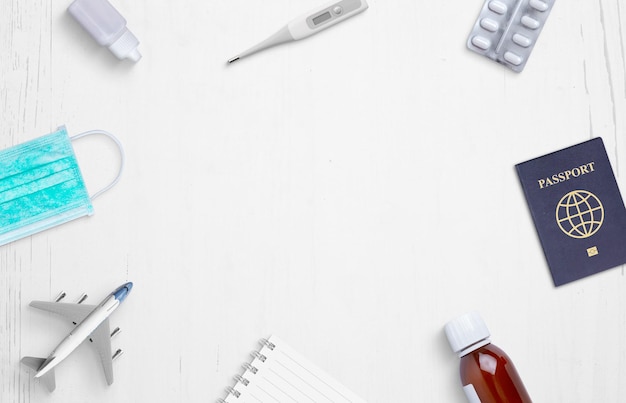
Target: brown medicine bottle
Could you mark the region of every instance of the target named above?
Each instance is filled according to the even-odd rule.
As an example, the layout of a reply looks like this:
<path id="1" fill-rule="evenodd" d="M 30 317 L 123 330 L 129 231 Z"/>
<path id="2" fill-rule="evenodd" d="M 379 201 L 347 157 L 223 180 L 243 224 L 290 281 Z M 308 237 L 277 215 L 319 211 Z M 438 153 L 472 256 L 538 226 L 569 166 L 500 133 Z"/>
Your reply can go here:
<path id="1" fill-rule="evenodd" d="M 460 376 L 464 391 L 470 403 L 528 403 L 532 402 L 513 363 L 503 350 L 492 344 L 489 338 L 490 334 L 483 320 L 477 312 L 471 312 L 455 319 L 446 324 L 445 332 L 452 349 L 460 356 Z"/>

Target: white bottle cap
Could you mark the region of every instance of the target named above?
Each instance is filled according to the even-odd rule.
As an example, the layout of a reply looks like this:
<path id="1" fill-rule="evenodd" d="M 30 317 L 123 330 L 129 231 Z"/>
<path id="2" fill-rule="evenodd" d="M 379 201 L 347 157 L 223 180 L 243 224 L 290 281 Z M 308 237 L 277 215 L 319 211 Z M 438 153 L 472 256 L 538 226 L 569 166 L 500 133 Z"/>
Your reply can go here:
<path id="1" fill-rule="evenodd" d="M 476 349 L 490 343 L 489 339 L 490 335 L 489 330 L 478 312 L 474 311 L 463 315 L 456 318 L 446 324 L 444 329 L 450 345 L 454 352 L 458 353 L 460 357 L 463 356 Z"/>
<path id="2" fill-rule="evenodd" d="M 135 62 L 139 61 L 141 59 L 141 55 L 137 48 L 139 43 L 138 39 L 127 29 L 125 29 L 121 36 L 110 45 L 109 46 L 110 51 L 119 59 L 125 59 L 127 58 Z"/>

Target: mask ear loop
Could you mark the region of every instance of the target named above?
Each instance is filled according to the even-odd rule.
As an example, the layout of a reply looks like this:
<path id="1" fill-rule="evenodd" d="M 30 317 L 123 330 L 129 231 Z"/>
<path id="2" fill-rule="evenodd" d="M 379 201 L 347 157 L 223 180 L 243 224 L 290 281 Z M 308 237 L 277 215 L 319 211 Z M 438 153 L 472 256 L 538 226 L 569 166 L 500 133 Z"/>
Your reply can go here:
<path id="1" fill-rule="evenodd" d="M 121 142 L 112 134 L 106 131 L 102 130 L 93 130 L 81 133 L 80 133 L 70 137 L 71 141 L 75 140 L 91 135 L 97 134 L 101 134 L 106 136 L 110 138 L 117 146 L 119 150 L 120 156 L 120 164 L 117 176 L 113 180 L 112 182 L 100 190 L 93 194 L 94 195 L 89 197 L 92 201 L 102 194 L 110 189 L 118 183 L 121 177 L 125 164 L 125 154 Z"/>

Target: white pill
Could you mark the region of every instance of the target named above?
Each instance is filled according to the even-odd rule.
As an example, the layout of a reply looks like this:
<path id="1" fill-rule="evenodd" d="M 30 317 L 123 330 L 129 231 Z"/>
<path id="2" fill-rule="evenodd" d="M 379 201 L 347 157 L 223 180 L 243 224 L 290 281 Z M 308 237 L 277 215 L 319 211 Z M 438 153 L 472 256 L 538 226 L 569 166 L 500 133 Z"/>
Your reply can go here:
<path id="1" fill-rule="evenodd" d="M 499 27 L 499 24 L 495 21 L 491 19 L 487 18 L 483 18 L 480 23 L 481 27 L 488 31 L 493 32 L 497 31 Z"/>
<path id="2" fill-rule="evenodd" d="M 530 0 L 529 5 L 533 8 L 537 10 L 542 12 L 547 10 L 548 8 L 548 4 L 543 1 L 539 0 Z"/>
<path id="3" fill-rule="evenodd" d="M 508 62 L 516 66 L 521 64 L 522 62 L 522 58 L 518 55 L 512 52 L 508 51 L 504 54 L 504 59 Z"/>
<path id="4" fill-rule="evenodd" d="M 506 13 L 507 9 L 507 8 L 506 4 L 502 3 L 501 1 L 493 0 L 489 3 L 488 7 L 490 10 L 498 14 L 502 14 Z"/>
<path id="5" fill-rule="evenodd" d="M 491 41 L 488 39 L 484 37 L 480 36 L 477 35 L 472 38 L 471 43 L 475 46 L 483 50 L 487 50 L 491 45 Z"/>
<path id="6" fill-rule="evenodd" d="M 517 33 L 515 34 L 514 34 L 512 38 L 513 42 L 522 47 L 529 47 L 532 43 L 531 39 L 521 34 Z"/>
<path id="7" fill-rule="evenodd" d="M 522 17 L 521 22 L 524 26 L 530 29 L 537 29 L 540 25 L 539 21 L 536 20 L 526 15 Z"/>

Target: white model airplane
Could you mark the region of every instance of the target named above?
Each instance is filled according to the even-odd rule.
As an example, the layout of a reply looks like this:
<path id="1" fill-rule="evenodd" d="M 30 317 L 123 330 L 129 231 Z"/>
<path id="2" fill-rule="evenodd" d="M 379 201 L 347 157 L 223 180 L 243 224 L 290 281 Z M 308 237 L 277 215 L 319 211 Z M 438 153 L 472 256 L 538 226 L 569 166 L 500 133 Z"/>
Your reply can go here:
<path id="1" fill-rule="evenodd" d="M 118 332 L 119 328 L 110 333 L 108 317 L 117 309 L 127 296 L 133 286 L 131 281 L 117 288 L 110 294 L 97 306 L 81 304 L 82 300 L 75 304 L 58 302 L 60 298 L 55 302 L 33 301 L 29 306 L 58 314 L 70 320 L 76 327 L 59 344 L 46 359 L 35 357 L 23 357 L 21 363 L 37 371 L 34 378 L 40 378 L 52 392 L 56 386 L 54 368 L 68 356 L 87 339 L 94 345 L 98 352 L 102 363 L 106 379 L 110 386 L 113 382 L 113 374 L 112 363 L 113 359 L 121 354 L 121 350 L 117 350 L 115 355 L 111 355 L 111 344 L 110 339 Z"/>

